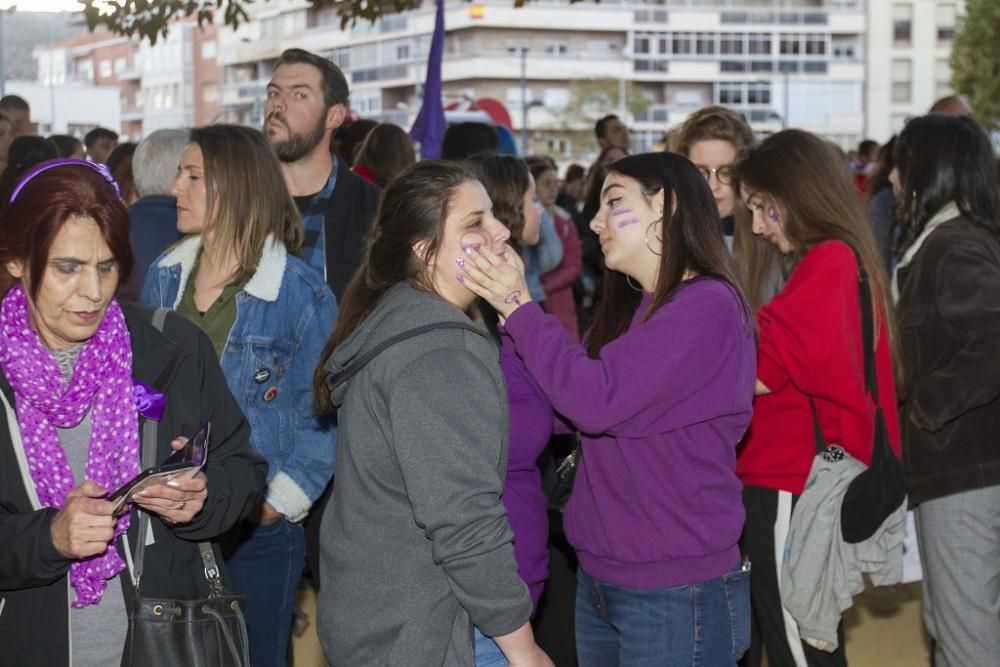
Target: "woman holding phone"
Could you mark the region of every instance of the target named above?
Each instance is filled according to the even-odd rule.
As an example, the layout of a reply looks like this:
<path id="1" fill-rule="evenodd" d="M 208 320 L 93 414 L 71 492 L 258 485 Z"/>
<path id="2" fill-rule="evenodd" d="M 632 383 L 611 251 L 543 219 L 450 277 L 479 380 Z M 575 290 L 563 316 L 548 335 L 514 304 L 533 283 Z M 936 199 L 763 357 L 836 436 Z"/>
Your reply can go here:
<path id="1" fill-rule="evenodd" d="M 249 427 L 228 389 L 207 337 L 182 317 L 167 317 L 162 332 L 151 324 L 151 311 L 120 301 L 115 295 L 126 282 L 132 267 L 128 214 L 106 169 L 84 161 L 64 159 L 41 164 L 20 180 L 0 221 L 0 398 L 5 419 L 0 428 L 0 640 L 4 658 L 25 665 L 120 664 L 134 593 L 126 565 L 140 540 L 156 543 L 146 551 L 142 595 L 184 600 L 206 597 L 209 591 L 197 542 L 214 541 L 251 511 L 263 485 L 267 465 L 249 449 Z M 212 452 L 205 467 L 191 478 L 152 485 L 136 496 L 127 513 L 116 519 L 107 495 L 140 473 L 141 425 L 148 419 L 158 420 L 155 461 L 164 461 L 200 423 L 212 422 Z M 151 515 L 151 536 L 138 536 L 139 508 Z"/>

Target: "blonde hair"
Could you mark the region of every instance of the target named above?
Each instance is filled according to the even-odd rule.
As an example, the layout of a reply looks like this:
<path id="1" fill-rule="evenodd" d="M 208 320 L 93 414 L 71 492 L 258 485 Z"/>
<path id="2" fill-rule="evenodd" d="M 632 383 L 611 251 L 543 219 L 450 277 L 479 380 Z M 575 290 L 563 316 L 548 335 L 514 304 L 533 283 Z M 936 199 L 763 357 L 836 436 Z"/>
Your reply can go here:
<path id="1" fill-rule="evenodd" d="M 273 235 L 291 254 L 299 254 L 304 234 L 301 219 L 294 201 L 288 192 L 277 156 L 260 131 L 247 127 L 221 124 L 192 129 L 189 140 L 201 149 L 204 162 L 207 219 L 205 227 L 212 230 L 214 247 L 233 254 L 238 266 L 230 280 L 247 280 L 256 271 L 268 236 Z"/>

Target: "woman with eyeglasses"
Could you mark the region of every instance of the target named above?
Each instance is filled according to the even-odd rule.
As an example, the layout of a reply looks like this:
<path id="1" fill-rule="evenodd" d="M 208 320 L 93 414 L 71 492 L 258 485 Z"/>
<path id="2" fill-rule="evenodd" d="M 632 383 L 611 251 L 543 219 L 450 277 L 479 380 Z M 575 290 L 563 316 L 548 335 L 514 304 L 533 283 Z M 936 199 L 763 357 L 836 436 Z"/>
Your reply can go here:
<path id="1" fill-rule="evenodd" d="M 771 667 L 846 665 L 841 625 L 838 646 L 830 653 L 799 640 L 798 625 L 784 610 L 778 586 L 781 574 L 783 536 L 790 524 L 793 505 L 802 494 L 815 456 L 815 423 L 819 425 L 825 443 L 835 443 L 868 466 L 875 432 L 875 404 L 866 391 L 858 273 L 863 270 L 871 286 L 879 399 L 892 448 L 899 454 L 899 434 L 892 363 L 893 323 L 885 273 L 871 227 L 847 167 L 827 141 L 801 130 L 784 130 L 762 141 L 737 167 L 741 196 L 753 215 L 753 232 L 775 246 L 793 268 L 787 284 L 769 303 L 758 310 L 759 339 L 756 393 L 753 418 L 738 455 L 737 470 L 744 485 L 746 520 L 741 547 L 753 564 L 751 597 L 756 631 L 749 655 L 749 665 L 760 666 L 762 641 Z"/>
<path id="2" fill-rule="evenodd" d="M 776 294 L 783 281 L 778 260 L 779 254 L 771 244 L 751 232 L 751 216 L 739 198 L 739 183 L 735 176 L 736 164 L 746 156 L 756 143 L 752 130 L 742 115 L 730 109 L 709 105 L 689 116 L 678 132 L 676 150 L 694 163 L 709 184 L 722 222 L 726 242 L 736 261 L 738 274 L 751 305 L 756 309 Z"/>

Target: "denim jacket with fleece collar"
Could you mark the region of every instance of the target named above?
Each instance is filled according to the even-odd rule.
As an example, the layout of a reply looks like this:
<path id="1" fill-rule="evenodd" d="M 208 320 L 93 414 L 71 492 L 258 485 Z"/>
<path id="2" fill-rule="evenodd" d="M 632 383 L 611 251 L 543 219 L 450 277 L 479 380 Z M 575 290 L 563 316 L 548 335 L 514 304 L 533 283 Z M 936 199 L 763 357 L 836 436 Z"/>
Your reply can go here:
<path id="1" fill-rule="evenodd" d="M 268 461 L 266 501 L 291 521 L 301 521 L 332 478 L 335 460 L 336 430 L 331 420 L 318 418 L 313 409 L 312 376 L 337 315 L 336 299 L 321 277 L 298 258 L 287 254 L 285 246 L 269 235 L 256 272 L 236 296 L 237 318 L 230 332 L 220 362 L 229 386 L 251 426 L 251 446 Z M 201 247 L 201 236 L 191 236 L 165 252 L 149 268 L 140 299 L 149 306 L 177 308 Z"/>

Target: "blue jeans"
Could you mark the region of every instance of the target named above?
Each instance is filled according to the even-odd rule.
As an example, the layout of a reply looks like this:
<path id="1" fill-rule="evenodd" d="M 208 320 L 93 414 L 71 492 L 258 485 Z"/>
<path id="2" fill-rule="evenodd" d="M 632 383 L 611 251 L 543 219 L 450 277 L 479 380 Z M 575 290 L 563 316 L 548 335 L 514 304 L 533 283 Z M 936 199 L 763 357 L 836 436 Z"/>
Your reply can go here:
<path id="1" fill-rule="evenodd" d="M 482 634 L 477 627 L 474 631 L 475 667 L 508 667 L 509 663 L 501 650 L 494 640 Z"/>
<path id="2" fill-rule="evenodd" d="M 580 667 L 640 667 L 691 666 L 722 667 L 735 664 L 749 646 L 750 627 L 749 570 L 738 567 L 719 578 L 696 584 L 650 590 L 624 588 L 600 582 L 579 569 L 576 604 L 576 644 Z"/>
<path id="3" fill-rule="evenodd" d="M 305 558 L 304 533 L 300 525 L 281 519 L 271 524 L 250 527 L 226 562 L 232 589 L 246 596 L 246 616 L 251 662 L 254 667 L 285 667 L 288 663 L 287 657 L 298 585 L 302 574 Z"/>

